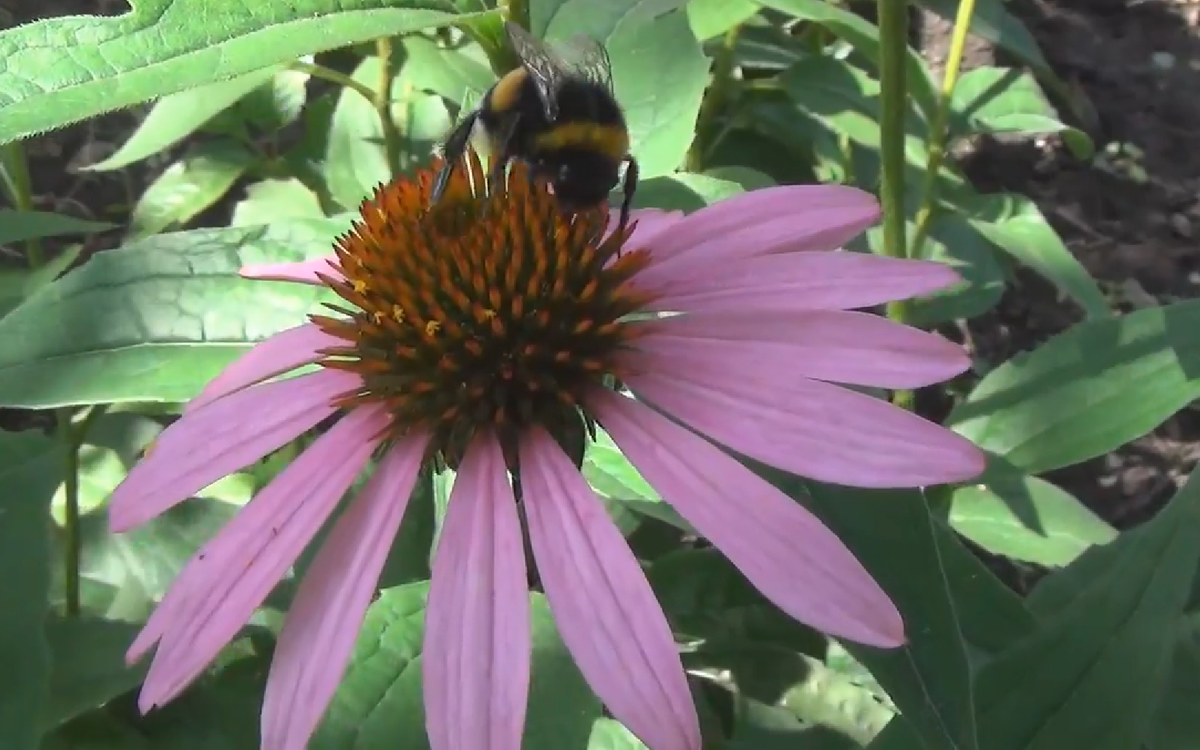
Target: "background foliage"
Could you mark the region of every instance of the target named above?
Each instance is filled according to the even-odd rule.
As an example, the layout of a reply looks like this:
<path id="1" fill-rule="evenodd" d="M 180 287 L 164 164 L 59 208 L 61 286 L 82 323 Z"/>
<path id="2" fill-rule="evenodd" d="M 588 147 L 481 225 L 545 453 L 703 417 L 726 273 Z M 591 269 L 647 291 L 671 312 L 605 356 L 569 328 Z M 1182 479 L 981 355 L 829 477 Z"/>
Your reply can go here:
<path id="1" fill-rule="evenodd" d="M 874 229 L 855 250 L 935 258 L 960 270 L 962 285 L 891 311 L 892 316 L 959 338 L 1032 279 L 1055 288 L 1078 320 L 1031 350 L 997 361 L 975 347 L 973 371 L 948 387 L 916 395 L 915 408 L 973 440 L 990 455 L 988 473 L 972 486 L 885 492 L 850 490 L 772 474 L 772 479 L 834 528 L 896 600 L 909 624 L 911 643 L 889 652 L 830 641 L 778 613 L 718 554 L 687 543 L 690 528 L 640 479 L 606 437 L 589 449 L 584 470 L 644 563 L 682 643 L 711 747 L 771 749 L 974 750 L 1182 750 L 1200 745 L 1200 624 L 1195 574 L 1200 547 L 1200 483 L 1188 482 L 1153 519 L 1121 532 L 1046 474 L 1103 456 L 1155 429 L 1200 396 L 1200 301 L 1128 306 L 1092 277 L 1028 195 L 977 186 L 955 155 L 982 138 L 1028 137 L 1059 143 L 1079 162 L 1114 164 L 1118 155 L 1093 148 L 1091 104 L 1047 62 L 1033 36 L 1001 0 L 919 0 L 912 8 L 957 21 L 940 79 L 923 56 L 877 25 L 873 7 L 810 0 L 533 0 L 512 6 L 536 34 L 557 40 L 585 32 L 606 43 L 645 181 L 635 205 L 691 210 L 742 191 L 785 182 L 843 182 L 886 194 L 903 246 Z M 263 670 L 296 579 L 285 581 L 217 666 L 177 702 L 142 719 L 133 705 L 145 668 L 122 663 L 131 637 L 187 557 L 294 454 L 294 447 L 206 489 L 193 501 L 126 536 L 106 532 L 104 501 L 145 447 L 210 377 L 254 343 L 290 325 L 321 301 L 320 291 L 238 279 L 240 265 L 321 256 L 374 185 L 421 164 L 464 107 L 478 100 L 505 61 L 498 11 L 483 0 L 295 0 L 215 5 L 209 0 L 142 0 L 121 15 L 52 18 L 0 31 L 0 174 L 10 207 L 0 212 L 0 355 L 0 403 L 18 427 L 0 433 L 0 748 L 256 748 Z M 447 493 L 439 480 L 412 504 L 344 681 L 313 748 L 423 747 L 419 668 L 429 550 Z M 116 109 L 153 103 L 118 146 L 76 165 L 86 174 L 133 174 L 149 162 L 163 165 L 112 222 L 37 210 L 23 139 Z M 638 741 L 608 717 L 575 670 L 539 597 L 534 598 L 535 653 L 527 748 L 637 748 Z M 958 72 L 968 24 L 973 35 L 999 47 L 1008 63 Z"/>

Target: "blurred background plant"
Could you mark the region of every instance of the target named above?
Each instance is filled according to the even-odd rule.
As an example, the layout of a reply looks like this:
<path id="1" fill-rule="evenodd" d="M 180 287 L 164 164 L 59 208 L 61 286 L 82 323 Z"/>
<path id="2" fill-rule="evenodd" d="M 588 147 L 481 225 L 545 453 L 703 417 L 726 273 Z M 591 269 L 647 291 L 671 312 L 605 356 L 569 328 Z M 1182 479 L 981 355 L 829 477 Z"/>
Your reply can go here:
<path id="1" fill-rule="evenodd" d="M 550 40 L 584 32 L 606 43 L 645 181 L 634 205 L 689 210 L 772 183 L 850 183 L 881 195 L 886 219 L 852 250 L 940 260 L 960 270 L 964 282 L 947 292 L 893 307 L 886 314 L 964 342 L 975 368 L 951 385 L 893 398 L 973 439 L 992 459 L 978 485 L 875 493 L 774 477 L 843 537 L 902 607 L 913 642 L 893 653 L 834 643 L 782 616 L 664 505 L 601 433 L 583 468 L 647 568 L 684 648 L 711 747 L 978 750 L 1058 748 L 1183 750 L 1200 746 L 1200 641 L 1193 583 L 1200 546 L 1200 488 L 1184 481 L 1196 462 L 1200 426 L 1189 406 L 1200 392 L 1200 307 L 1195 300 L 1199 108 L 1195 4 L 1170 0 L 830 2 L 826 0 L 528 0 L 497 8 L 488 0 L 262 0 L 253 7 L 200 0 L 146 0 L 127 6 L 46 0 L 0 11 L 0 191 L 0 473 L 0 746 L 7 748 L 256 748 L 261 680 L 296 578 L 283 583 L 224 659 L 177 703 L 140 719 L 133 702 L 144 669 L 123 665 L 123 650 L 184 559 L 300 449 L 292 445 L 134 533 L 115 538 L 105 528 L 104 501 L 142 451 L 207 380 L 255 342 L 290 325 L 324 298 L 320 291 L 239 280 L 239 265 L 320 256 L 374 186 L 423 163 L 457 117 L 512 63 L 500 27 L 507 13 Z M 406 518 L 347 676 L 313 748 L 424 746 L 417 671 L 428 560 L 452 477 L 443 474 L 424 486 Z M 581 683 L 537 594 L 535 660 L 526 747 L 639 748 Z"/>

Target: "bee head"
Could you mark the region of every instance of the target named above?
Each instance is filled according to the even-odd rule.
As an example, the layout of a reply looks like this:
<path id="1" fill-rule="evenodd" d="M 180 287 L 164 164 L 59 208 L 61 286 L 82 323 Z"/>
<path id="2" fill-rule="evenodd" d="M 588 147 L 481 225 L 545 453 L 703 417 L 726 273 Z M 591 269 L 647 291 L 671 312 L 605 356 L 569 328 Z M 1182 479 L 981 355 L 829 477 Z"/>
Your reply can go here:
<path id="1" fill-rule="evenodd" d="M 588 151 L 580 151 L 574 153 L 554 166 L 549 172 L 548 176 L 553 187 L 554 193 L 561 206 L 568 211 L 576 211 L 597 206 L 605 201 L 609 193 L 618 181 L 618 163 L 602 155 Z"/>

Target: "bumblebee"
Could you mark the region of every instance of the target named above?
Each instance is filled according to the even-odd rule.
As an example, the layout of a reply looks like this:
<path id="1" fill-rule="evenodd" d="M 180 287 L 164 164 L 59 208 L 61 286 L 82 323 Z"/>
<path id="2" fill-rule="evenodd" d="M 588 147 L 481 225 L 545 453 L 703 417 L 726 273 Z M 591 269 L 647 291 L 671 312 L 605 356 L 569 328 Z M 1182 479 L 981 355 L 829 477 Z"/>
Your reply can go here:
<path id="1" fill-rule="evenodd" d="M 509 162 L 517 158 L 529 165 L 532 179 L 546 179 L 563 210 L 574 212 L 600 205 L 619 181 L 621 164 L 626 164 L 618 230 L 626 227 L 638 176 L 637 162 L 629 153 L 629 136 L 624 115 L 614 96 L 609 58 L 602 44 L 579 34 L 560 49 L 551 48 L 512 22 L 506 22 L 506 31 L 521 65 L 498 80 L 486 93 L 478 108 L 468 114 L 448 135 L 443 147 L 444 165 L 434 181 L 432 204 L 441 198 L 453 170 L 471 144 L 491 159 L 489 185 L 500 185 Z"/>

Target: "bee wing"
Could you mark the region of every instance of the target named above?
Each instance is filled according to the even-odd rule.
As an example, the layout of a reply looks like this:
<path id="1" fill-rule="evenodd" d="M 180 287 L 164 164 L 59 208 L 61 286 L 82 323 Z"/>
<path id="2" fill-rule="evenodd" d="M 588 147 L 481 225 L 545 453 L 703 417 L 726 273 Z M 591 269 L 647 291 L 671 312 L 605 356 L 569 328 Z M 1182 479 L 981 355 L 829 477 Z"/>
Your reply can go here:
<path id="1" fill-rule="evenodd" d="M 538 91 L 546 116 L 550 121 L 554 121 L 558 115 L 557 91 L 566 66 L 558 53 L 515 23 L 506 22 L 506 30 L 512 45 L 523 66 L 533 80 Z"/>
<path id="2" fill-rule="evenodd" d="M 610 58 L 603 44 L 591 37 L 584 34 L 576 34 L 561 49 L 560 54 L 568 68 L 575 73 L 605 88 L 609 93 L 613 93 Z"/>

